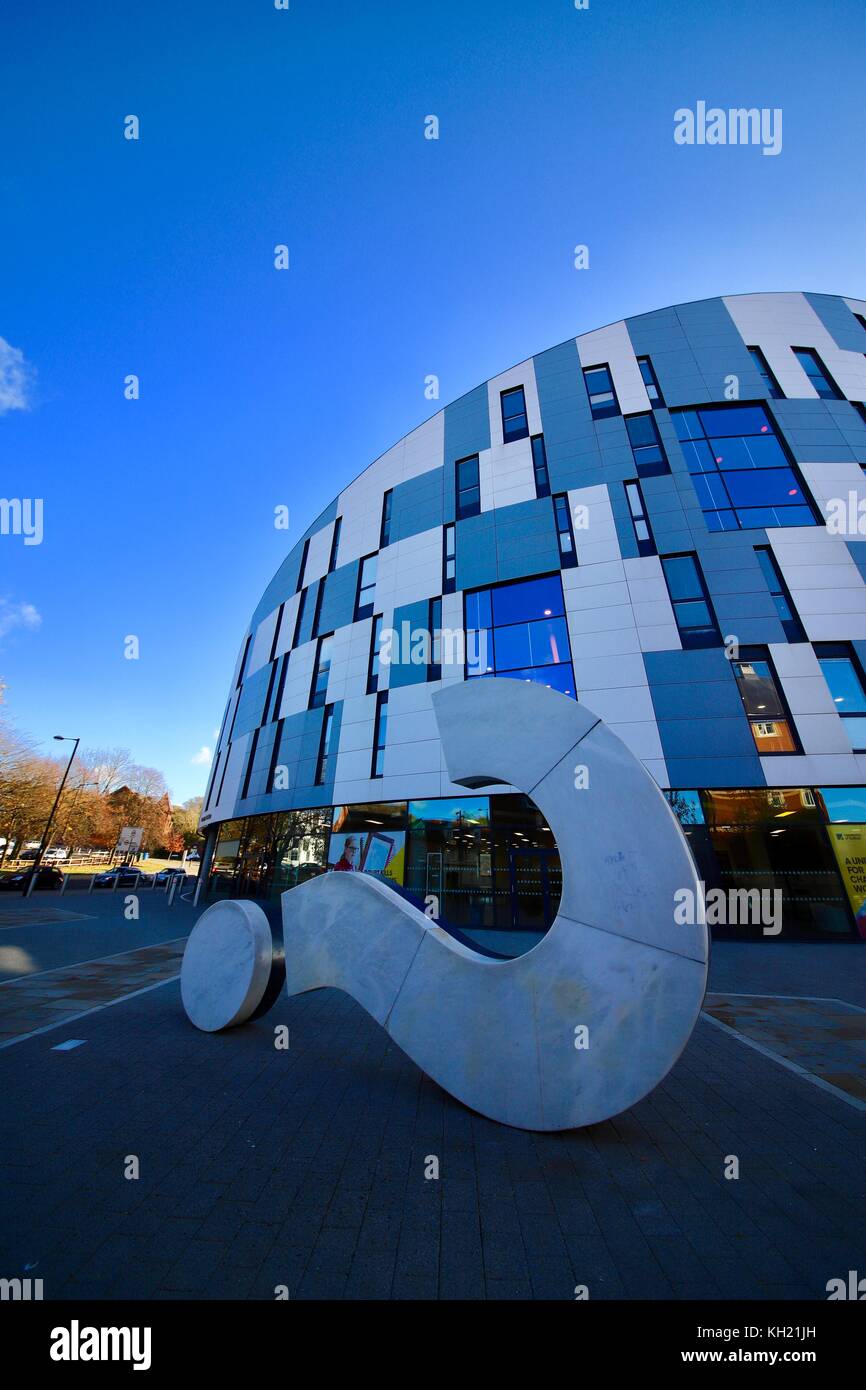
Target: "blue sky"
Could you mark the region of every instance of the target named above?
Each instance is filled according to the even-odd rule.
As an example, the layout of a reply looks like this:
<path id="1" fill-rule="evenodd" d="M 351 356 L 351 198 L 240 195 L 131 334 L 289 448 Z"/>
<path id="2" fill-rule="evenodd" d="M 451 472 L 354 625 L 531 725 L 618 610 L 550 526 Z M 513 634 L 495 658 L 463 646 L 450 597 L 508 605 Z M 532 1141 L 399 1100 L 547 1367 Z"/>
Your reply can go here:
<path id="1" fill-rule="evenodd" d="M 439 375 L 442 404 L 532 352 L 626 315 L 713 294 L 782 288 L 864 295 L 863 77 L 866 12 L 860 0 L 821 6 L 738 0 L 721 5 L 595 0 L 582 12 L 569 0 L 443 0 L 435 4 L 294 0 L 286 13 L 265 0 L 41 6 L 6 0 L 0 25 L 0 337 L 29 364 L 21 398 L 7 350 L 0 430 L 0 495 L 45 500 L 42 545 L 0 535 L 0 672 L 14 720 L 49 747 L 54 732 L 81 736 L 85 746 L 129 746 L 137 762 L 161 768 L 177 801 L 203 791 L 208 767 L 192 760 L 214 742 L 239 641 L 263 589 L 289 547 L 330 499 L 375 457 L 432 412 L 423 379 Z M 680 147 L 673 142 L 674 111 L 703 99 L 710 105 L 782 108 L 783 152 L 768 158 L 756 147 Z M 285 503 L 291 510 L 290 532 L 274 530 L 272 509 Z M 290 245 L 291 270 L 273 270 L 274 244 Z M 141 400 L 123 399 L 126 374 L 140 375 Z M 575 244 L 589 244 L 590 270 L 573 269 Z M 140 140 L 123 139 L 125 115 L 140 116 Z M 440 140 L 423 139 L 426 115 L 440 117 Z M 124 659 L 124 637 L 139 637 L 140 660 Z"/>

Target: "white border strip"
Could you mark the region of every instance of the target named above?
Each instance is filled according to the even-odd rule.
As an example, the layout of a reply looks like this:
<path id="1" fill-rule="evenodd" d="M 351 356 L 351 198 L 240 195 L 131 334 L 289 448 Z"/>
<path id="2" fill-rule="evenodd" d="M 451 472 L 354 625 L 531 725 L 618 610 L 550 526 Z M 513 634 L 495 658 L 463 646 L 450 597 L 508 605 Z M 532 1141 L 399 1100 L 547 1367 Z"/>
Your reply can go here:
<path id="1" fill-rule="evenodd" d="M 859 1110 L 866 1111 L 866 1103 L 818 1077 L 797 1064 L 717 1019 L 702 1009 L 701 1017 L 705 1020 L 735 1039 L 785 1068 L 801 1078 Z"/>

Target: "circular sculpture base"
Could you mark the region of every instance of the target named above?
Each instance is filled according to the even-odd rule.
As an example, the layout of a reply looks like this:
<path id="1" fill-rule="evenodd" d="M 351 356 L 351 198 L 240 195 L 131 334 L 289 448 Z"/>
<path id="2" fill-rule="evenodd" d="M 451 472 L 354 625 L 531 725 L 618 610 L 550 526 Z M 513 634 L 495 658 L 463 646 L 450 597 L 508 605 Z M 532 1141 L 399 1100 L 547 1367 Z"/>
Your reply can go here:
<path id="1" fill-rule="evenodd" d="M 188 938 L 181 969 L 181 996 L 186 1013 L 195 1026 L 203 1031 L 214 1032 L 233 1027 L 248 1021 L 259 1007 L 268 988 L 274 957 L 272 935 L 268 920 L 261 908 L 249 901 L 223 901 L 213 905 L 202 914 Z"/>

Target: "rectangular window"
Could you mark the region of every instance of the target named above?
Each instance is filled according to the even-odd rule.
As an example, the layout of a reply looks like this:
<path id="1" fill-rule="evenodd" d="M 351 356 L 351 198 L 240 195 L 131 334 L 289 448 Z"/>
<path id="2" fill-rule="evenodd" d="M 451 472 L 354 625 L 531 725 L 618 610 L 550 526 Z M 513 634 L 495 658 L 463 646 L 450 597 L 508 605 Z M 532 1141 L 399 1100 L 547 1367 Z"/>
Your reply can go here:
<path id="1" fill-rule="evenodd" d="M 480 513 L 479 458 L 475 455 L 456 462 L 456 485 L 457 519 L 463 519 Z"/>
<path id="2" fill-rule="evenodd" d="M 342 521 L 342 517 L 337 517 L 334 523 L 334 528 L 329 559 L 328 570 L 329 573 L 333 572 L 336 568 Z"/>
<path id="3" fill-rule="evenodd" d="M 292 646 L 294 648 L 298 645 L 302 628 L 303 621 L 308 591 L 305 589 L 301 591 L 296 618 L 295 627 L 293 635 Z"/>
<path id="4" fill-rule="evenodd" d="M 812 349 L 795 347 L 791 349 L 820 398 L 825 399 L 843 399 L 843 394 L 827 370 L 817 352 Z"/>
<path id="5" fill-rule="evenodd" d="M 777 613 L 789 642 L 804 642 L 806 637 L 789 592 L 770 547 L 757 546 L 755 550 L 764 576 L 774 601 Z"/>
<path id="6" fill-rule="evenodd" d="M 315 638 L 319 636 L 319 628 L 325 583 L 324 576 L 316 582 L 316 593 L 315 606 L 311 633 L 311 637 Z"/>
<path id="7" fill-rule="evenodd" d="M 390 532 L 392 516 L 393 498 L 393 490 L 389 490 L 385 492 L 383 499 L 380 533 L 380 548 L 386 547 L 390 542 Z"/>
<path id="8" fill-rule="evenodd" d="M 319 638 L 313 673 L 309 703 L 310 709 L 322 707 L 326 704 L 328 680 L 332 656 L 333 642 L 333 634 Z"/>
<path id="9" fill-rule="evenodd" d="M 296 585 L 296 592 L 300 592 L 304 586 L 303 582 L 304 578 L 304 572 L 306 567 L 310 543 L 310 539 L 308 537 L 304 542 Z"/>
<path id="10" fill-rule="evenodd" d="M 322 733 L 320 743 L 315 775 L 315 785 L 322 785 L 333 776 L 336 746 L 334 711 L 334 705 L 325 706 L 322 728 Z"/>
<path id="11" fill-rule="evenodd" d="M 741 649 L 739 660 L 732 663 L 735 677 L 758 753 L 762 756 L 799 752 L 799 747 L 791 720 L 766 649 L 758 648 L 753 650 Z"/>
<path id="12" fill-rule="evenodd" d="M 271 721 L 278 719 L 285 686 L 287 670 L 287 666 L 289 661 L 289 653 L 287 650 L 282 656 L 279 676 L 277 681 L 275 697 L 271 710 Z"/>
<path id="13" fill-rule="evenodd" d="M 501 392 L 501 404 L 503 439 L 505 443 L 525 438 L 529 435 L 524 388 L 522 386 Z"/>
<path id="14" fill-rule="evenodd" d="M 429 604 L 428 623 L 430 639 L 430 658 L 428 663 L 427 676 L 427 681 L 440 680 L 442 675 L 441 660 L 441 651 L 442 599 L 437 597 L 430 600 Z"/>
<path id="15" fill-rule="evenodd" d="M 626 429 L 639 476 L 646 477 L 670 473 L 670 466 L 662 444 L 655 418 L 650 412 L 625 417 Z"/>
<path id="16" fill-rule="evenodd" d="M 543 435 L 539 435 L 532 438 L 531 443 L 536 496 L 542 498 L 550 495 L 550 486 L 546 452 Z"/>
<path id="17" fill-rule="evenodd" d="M 467 657 L 466 678 L 498 676 L 538 682 L 576 699 L 561 579 L 557 574 L 528 580 L 523 580 L 466 593 L 464 600 Z"/>
<path id="18" fill-rule="evenodd" d="M 381 638 L 382 615 L 376 615 L 373 620 L 371 634 L 371 642 L 368 663 L 368 669 L 366 693 L 371 694 L 377 692 L 380 669 L 380 663 L 379 658 Z"/>
<path id="19" fill-rule="evenodd" d="M 577 567 L 577 559 L 568 499 L 567 494 L 559 494 L 553 498 L 555 518 L 561 566 L 561 568 Z"/>
<path id="20" fill-rule="evenodd" d="M 815 514 L 766 409 L 760 404 L 701 407 L 670 412 L 709 530 L 716 531 L 784 526 L 815 525 Z"/>
<path id="21" fill-rule="evenodd" d="M 374 606 L 377 568 L 377 553 L 362 558 L 359 568 L 358 586 L 354 617 L 355 621 L 372 615 Z"/>
<path id="22" fill-rule="evenodd" d="M 647 514 L 645 504 L 639 482 L 635 480 L 624 483 L 625 492 L 639 555 L 644 556 L 656 555 L 657 551 Z"/>
<path id="23" fill-rule="evenodd" d="M 637 357 L 638 364 L 647 395 L 654 409 L 665 406 L 651 361 L 648 356 Z"/>
<path id="24" fill-rule="evenodd" d="M 862 670 L 851 648 L 844 643 L 815 644 L 814 649 L 827 684 L 854 751 L 866 751 L 866 692 Z"/>
<path id="25" fill-rule="evenodd" d="M 244 778 L 240 798 L 242 800 L 247 798 L 249 791 L 257 745 L 259 737 L 260 729 L 256 729 L 253 734 Z"/>
<path id="26" fill-rule="evenodd" d="M 747 349 L 752 359 L 753 364 L 761 376 L 767 397 L 771 399 L 778 399 L 783 398 L 783 394 L 774 375 L 771 370 L 761 350 L 757 347 L 748 347 Z"/>
<path id="27" fill-rule="evenodd" d="M 235 689 L 240 689 L 244 676 L 252 639 L 252 634 L 249 634 L 246 639 L 243 654 L 239 665 L 236 685 Z"/>
<path id="28" fill-rule="evenodd" d="M 444 526 L 443 535 L 443 593 L 455 593 L 456 581 L 456 526 L 451 523 Z"/>
<path id="29" fill-rule="evenodd" d="M 384 769 L 384 759 L 387 736 L 387 721 L 388 695 L 386 691 L 377 695 L 371 777 L 376 778 L 382 778 Z"/>
<path id="30" fill-rule="evenodd" d="M 721 636 L 698 561 L 694 553 L 661 557 L 662 567 L 682 644 L 684 648 L 700 648 L 721 645 Z"/>
<path id="31" fill-rule="evenodd" d="M 595 367 L 582 369 L 593 418 L 604 418 L 621 414 L 610 371 L 607 363 Z"/>

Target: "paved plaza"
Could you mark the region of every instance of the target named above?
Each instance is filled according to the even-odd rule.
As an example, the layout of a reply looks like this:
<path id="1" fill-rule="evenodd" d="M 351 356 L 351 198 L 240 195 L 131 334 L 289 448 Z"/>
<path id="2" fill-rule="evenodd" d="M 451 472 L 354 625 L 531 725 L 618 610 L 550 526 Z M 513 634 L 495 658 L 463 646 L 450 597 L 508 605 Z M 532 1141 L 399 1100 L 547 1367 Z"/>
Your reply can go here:
<path id="1" fill-rule="evenodd" d="M 266 1017 L 231 1034 L 203 1035 L 183 1015 L 177 978 L 182 941 L 197 916 L 192 907 L 157 904 L 124 937 L 118 900 L 64 901 L 63 910 L 92 917 L 56 919 L 59 904 L 47 894 L 32 900 L 17 927 L 8 901 L 0 935 L 0 997 L 3 1164 L 0 1276 L 42 1278 L 45 1298 L 263 1298 L 463 1298 L 573 1298 L 579 1285 L 594 1299 L 826 1298 L 826 1282 L 864 1265 L 866 1107 L 862 1098 L 866 956 L 860 945 L 715 944 L 706 1011 L 677 1067 L 652 1095 L 615 1121 L 572 1133 L 541 1135 L 510 1130 L 473 1114 L 427 1079 L 353 1000 L 331 989 L 280 1001 Z M 10 949 L 34 964 L 65 959 L 47 968 L 7 970 Z M 76 962 L 75 933 L 106 948 Z M 285 1024 L 290 1046 L 276 1046 Z"/>

